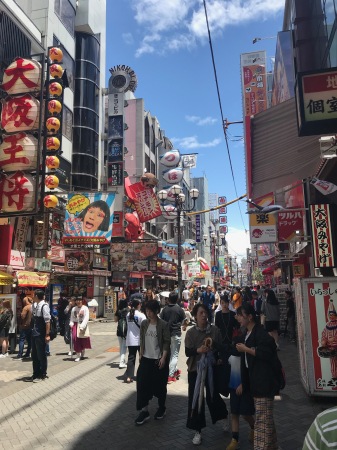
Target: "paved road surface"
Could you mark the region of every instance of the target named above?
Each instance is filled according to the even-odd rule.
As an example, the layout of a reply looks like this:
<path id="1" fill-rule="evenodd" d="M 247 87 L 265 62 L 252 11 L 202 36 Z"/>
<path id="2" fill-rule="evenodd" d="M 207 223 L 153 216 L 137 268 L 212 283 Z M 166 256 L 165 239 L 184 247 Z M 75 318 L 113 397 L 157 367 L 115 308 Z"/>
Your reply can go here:
<path id="1" fill-rule="evenodd" d="M 31 375 L 31 361 L 17 361 L 13 355 L 0 361 L 0 412 L 1 416 L 0 439 L 0 449 L 35 449 L 99 450 L 110 449 L 114 450 L 143 449 L 195 449 L 191 442 L 194 433 L 185 428 L 187 408 L 187 383 L 185 358 L 183 348 L 180 353 L 179 366 L 183 371 L 181 379 L 177 382 L 168 386 L 167 414 L 163 421 L 150 421 L 140 427 L 134 426 L 136 383 L 126 384 L 121 380 L 123 371 L 118 369 L 118 343 L 115 331 L 116 323 L 98 322 L 90 324 L 92 338 L 93 350 L 87 352 L 88 359 L 76 363 L 67 356 L 68 348 L 59 335 L 51 344 L 52 355 L 49 359 L 48 380 L 36 384 L 23 382 L 21 378 Z M 300 450 L 307 429 L 318 412 L 335 404 L 337 400 L 312 399 L 308 398 L 298 380 L 298 362 L 296 346 L 282 339 L 280 357 L 285 368 L 287 377 L 287 385 L 280 400 L 275 403 L 275 415 L 280 447 L 284 450 Z M 208 426 L 203 432 L 203 440 L 200 449 L 225 449 L 231 438 L 230 432 L 224 432 L 220 423 L 212 426 L 208 416 Z M 248 442 L 248 429 L 246 424 L 242 422 L 240 430 L 241 450 L 249 450 L 253 447 Z M 157 405 L 154 399 L 150 405 L 150 412 L 153 417 Z"/>

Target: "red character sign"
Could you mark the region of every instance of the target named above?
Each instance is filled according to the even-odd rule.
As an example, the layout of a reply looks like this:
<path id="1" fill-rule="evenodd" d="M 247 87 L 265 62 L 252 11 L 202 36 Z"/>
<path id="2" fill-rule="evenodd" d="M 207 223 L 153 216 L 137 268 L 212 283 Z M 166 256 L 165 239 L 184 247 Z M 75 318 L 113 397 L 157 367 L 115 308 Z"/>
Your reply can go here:
<path id="1" fill-rule="evenodd" d="M 29 136 L 25 133 L 18 133 L 11 135 L 4 135 L 3 142 L 0 146 L 0 168 L 8 172 L 19 170 L 27 170 L 35 168 L 37 155 L 37 141 L 33 136 Z"/>
<path id="2" fill-rule="evenodd" d="M 19 171 L 8 177 L 0 179 L 0 210 L 7 212 L 29 211 L 33 209 L 34 204 L 33 187 L 33 182 L 32 177 L 26 175 L 22 172 Z"/>
<path id="3" fill-rule="evenodd" d="M 20 58 L 16 58 L 8 67 L 4 72 L 2 88 L 4 90 L 9 94 L 13 94 L 20 93 L 36 91 L 40 90 L 41 66 L 37 61 Z"/>
<path id="4" fill-rule="evenodd" d="M 38 101 L 29 94 L 24 95 L 6 99 L 4 103 L 1 115 L 1 125 L 5 130 L 7 132 L 30 130 L 34 129 L 38 127 L 39 111 L 40 105 Z"/>

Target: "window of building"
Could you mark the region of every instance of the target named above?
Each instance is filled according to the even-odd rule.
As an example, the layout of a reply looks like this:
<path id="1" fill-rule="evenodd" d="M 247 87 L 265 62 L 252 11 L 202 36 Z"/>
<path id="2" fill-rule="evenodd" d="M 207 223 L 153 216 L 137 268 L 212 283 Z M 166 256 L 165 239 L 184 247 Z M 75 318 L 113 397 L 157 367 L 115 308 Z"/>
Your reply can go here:
<path id="1" fill-rule="evenodd" d="M 87 127 L 92 129 L 98 133 L 99 129 L 99 118 L 97 114 L 93 111 L 89 109 L 83 108 L 75 108 L 74 111 L 74 126 L 78 126 Z"/>
<path id="2" fill-rule="evenodd" d="M 96 65 L 98 67 L 100 67 L 100 44 L 98 35 L 93 35 L 85 33 L 76 33 L 76 61 L 80 60 L 89 61 Z"/>
<path id="3" fill-rule="evenodd" d="M 86 153 L 98 158 L 98 134 L 94 131 L 88 128 L 78 127 L 73 128 L 73 147 L 76 152 Z"/>
<path id="4" fill-rule="evenodd" d="M 156 227 L 153 223 L 151 226 L 151 232 L 155 237 L 156 235 Z"/>
<path id="5" fill-rule="evenodd" d="M 151 127 L 151 151 L 154 155 L 155 153 L 155 132 L 153 124 Z"/>
<path id="6" fill-rule="evenodd" d="M 146 117 L 144 122 L 145 138 L 145 142 L 148 147 L 150 147 L 150 127 L 148 118 Z"/>
<path id="7" fill-rule="evenodd" d="M 60 47 L 63 53 L 63 57 L 62 66 L 65 71 L 66 69 L 67 78 L 69 83 L 69 87 L 73 92 L 74 90 L 74 82 L 75 64 L 74 60 L 70 55 L 56 36 L 54 36 L 53 41 L 53 45 L 56 46 Z"/>
<path id="8" fill-rule="evenodd" d="M 156 167 L 154 162 L 152 160 L 150 163 L 150 173 L 154 174 L 155 176 L 156 174 Z"/>
<path id="9" fill-rule="evenodd" d="M 85 107 L 89 108 L 97 112 L 99 111 L 99 90 L 96 84 L 88 80 L 84 80 L 76 79 L 75 88 L 75 97 L 74 106 L 78 106 Z"/>
<path id="10" fill-rule="evenodd" d="M 63 109 L 62 128 L 62 134 L 66 137 L 71 141 L 72 141 L 73 133 L 73 115 L 70 109 L 63 105 Z"/>
<path id="11" fill-rule="evenodd" d="M 146 153 L 145 156 L 145 167 L 148 172 L 151 172 L 151 165 L 150 158 Z"/>
<path id="12" fill-rule="evenodd" d="M 55 13 L 59 18 L 62 23 L 72 36 L 74 36 L 75 28 L 75 18 L 76 12 L 73 6 L 71 1 L 67 0 L 55 0 L 54 5 L 54 9 Z"/>

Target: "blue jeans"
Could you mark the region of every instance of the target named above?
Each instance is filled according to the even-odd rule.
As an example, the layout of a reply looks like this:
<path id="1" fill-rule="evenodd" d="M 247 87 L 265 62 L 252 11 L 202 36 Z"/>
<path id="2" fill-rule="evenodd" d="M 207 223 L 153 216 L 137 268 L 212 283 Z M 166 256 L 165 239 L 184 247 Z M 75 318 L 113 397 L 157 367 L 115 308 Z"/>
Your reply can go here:
<path id="1" fill-rule="evenodd" d="M 46 345 L 44 336 L 32 336 L 32 349 L 33 371 L 33 376 L 36 378 L 40 378 L 46 376 L 47 372 L 47 364 Z"/>
<path id="2" fill-rule="evenodd" d="M 171 352 L 169 366 L 169 377 L 173 377 L 177 369 L 177 365 L 179 353 L 181 342 L 181 336 L 180 336 L 174 335 L 176 336 L 171 336 Z"/>
<path id="3" fill-rule="evenodd" d="M 27 342 L 27 347 L 26 351 L 25 356 L 29 357 L 31 352 L 31 338 L 32 330 L 30 329 L 22 329 L 21 331 L 20 329 L 19 347 L 19 351 L 18 356 L 23 356 L 24 344 L 26 340 Z"/>

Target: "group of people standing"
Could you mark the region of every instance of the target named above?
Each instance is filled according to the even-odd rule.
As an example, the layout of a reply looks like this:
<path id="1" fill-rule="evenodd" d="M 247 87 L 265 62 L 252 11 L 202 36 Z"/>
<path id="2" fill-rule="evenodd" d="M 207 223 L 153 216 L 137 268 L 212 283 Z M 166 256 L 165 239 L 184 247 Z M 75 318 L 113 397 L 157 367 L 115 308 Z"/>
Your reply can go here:
<path id="1" fill-rule="evenodd" d="M 227 294 L 221 294 L 219 304 L 213 321 L 214 308 L 211 296 L 211 291 L 207 289 L 205 294 L 193 307 L 191 312 L 195 324 L 188 329 L 185 338 L 185 352 L 187 359 L 188 385 L 187 427 L 194 430 L 193 444 L 198 445 L 202 442 L 201 430 L 206 426 L 205 411 L 205 403 L 207 403 L 213 423 L 224 419 L 224 429 L 228 429 L 228 411 L 223 395 L 230 395 L 232 439 L 226 450 L 236 450 L 239 446 L 239 417 L 243 416 L 249 425 L 249 439 L 254 443 L 254 450 L 278 449 L 273 413 L 273 402 L 280 389 L 279 382 L 274 370 L 273 360 L 277 357 L 277 349 L 275 340 L 261 324 L 252 303 L 244 301 L 235 311 Z M 136 354 L 139 353 L 140 362 L 137 372 L 137 399 L 136 404 L 138 415 L 135 421 L 136 425 L 142 425 L 150 419 L 149 402 L 154 396 L 158 398 L 158 408 L 154 416 L 158 421 L 166 415 L 166 405 L 167 387 L 177 375 L 177 362 L 182 336 L 180 331 L 186 329 L 187 323 L 183 309 L 177 304 L 178 296 L 176 292 L 171 291 L 168 305 L 160 311 L 160 306 L 157 300 L 150 300 L 145 303 L 144 314 L 141 310 L 142 303 L 137 299 L 132 299 L 130 306 L 126 300 L 120 300 L 116 316 L 118 337 L 120 344 L 120 368 L 127 368 L 123 379 L 127 383 L 132 383 L 134 377 Z M 127 347 L 129 352 L 128 362 L 125 357 Z"/>

